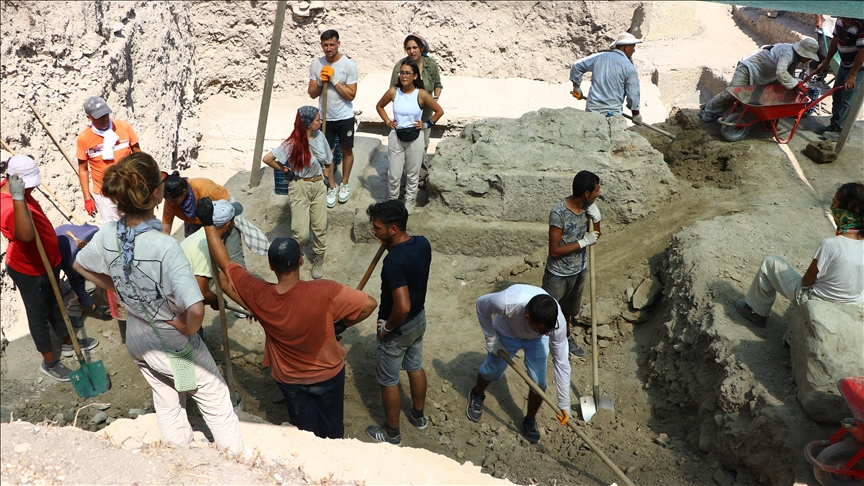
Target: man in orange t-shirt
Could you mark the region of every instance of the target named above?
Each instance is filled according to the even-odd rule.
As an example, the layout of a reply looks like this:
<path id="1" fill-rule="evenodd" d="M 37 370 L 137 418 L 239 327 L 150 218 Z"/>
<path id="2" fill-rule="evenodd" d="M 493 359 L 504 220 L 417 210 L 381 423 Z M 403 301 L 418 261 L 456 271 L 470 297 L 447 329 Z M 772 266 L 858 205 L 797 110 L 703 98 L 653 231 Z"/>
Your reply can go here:
<path id="1" fill-rule="evenodd" d="M 78 162 L 78 172 L 85 205 L 85 210 L 90 216 L 99 211 L 101 224 L 119 220 L 115 204 L 101 195 L 102 177 L 107 167 L 122 159 L 131 153 L 140 151 L 137 135 L 127 122 L 110 119 L 112 111 L 103 98 L 94 96 L 87 99 L 84 104 L 85 113 L 91 125 L 78 136 L 76 155 Z M 91 176 L 93 187 L 92 193 L 90 189 Z"/>
<path id="2" fill-rule="evenodd" d="M 212 219 L 213 205 L 209 198 L 203 198 L 198 201 L 197 215 L 205 229 L 208 245 L 218 265 L 227 274 L 232 286 L 264 329 L 265 335 L 265 366 L 270 366 L 272 376 L 283 393 L 291 422 L 300 429 L 310 431 L 321 438 L 342 438 L 344 434 L 343 412 L 344 408 L 345 352 L 337 340 L 333 322 L 341 320 L 343 326 L 351 326 L 366 319 L 377 308 L 377 302 L 365 293 L 329 280 L 301 281 L 299 273 L 303 260 L 298 243 L 290 238 L 278 238 L 270 245 L 268 259 L 279 283 L 272 284 L 252 275 L 238 264 L 231 262 Z"/>

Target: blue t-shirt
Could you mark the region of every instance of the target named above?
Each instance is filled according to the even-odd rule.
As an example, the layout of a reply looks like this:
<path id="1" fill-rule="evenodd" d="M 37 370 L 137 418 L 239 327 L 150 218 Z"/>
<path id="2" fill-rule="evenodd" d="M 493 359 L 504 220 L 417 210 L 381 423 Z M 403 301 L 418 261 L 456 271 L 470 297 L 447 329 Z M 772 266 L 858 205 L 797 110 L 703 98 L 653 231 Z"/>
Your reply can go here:
<path id="1" fill-rule="evenodd" d="M 381 289 L 381 303 L 379 307 L 378 319 L 389 319 L 394 303 L 392 291 L 407 285 L 411 304 L 411 308 L 404 322 L 409 321 L 415 317 L 424 309 L 431 258 L 431 245 L 424 236 L 412 236 L 408 240 L 393 247 L 384 259 L 381 276 L 382 280 Z"/>

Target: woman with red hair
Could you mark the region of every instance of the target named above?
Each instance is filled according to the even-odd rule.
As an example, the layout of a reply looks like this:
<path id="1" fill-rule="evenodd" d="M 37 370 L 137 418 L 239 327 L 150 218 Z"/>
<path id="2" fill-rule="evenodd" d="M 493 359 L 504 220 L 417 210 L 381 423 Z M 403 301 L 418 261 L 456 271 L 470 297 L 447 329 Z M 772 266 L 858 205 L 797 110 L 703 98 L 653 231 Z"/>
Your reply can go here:
<path id="1" fill-rule="evenodd" d="M 332 164 L 332 155 L 325 137 L 320 131 L 322 122 L 317 108 L 310 106 L 299 107 L 295 120 L 294 130 L 284 142 L 263 157 L 263 162 L 284 176 L 289 182 L 289 201 L 291 209 L 291 222 L 292 236 L 301 246 L 309 239 L 309 230 L 311 225 L 313 240 L 312 278 L 317 279 L 323 277 L 323 268 L 327 222 L 327 203 L 326 198 L 327 188 L 323 180 L 326 174 L 328 181 L 333 181 Z"/>

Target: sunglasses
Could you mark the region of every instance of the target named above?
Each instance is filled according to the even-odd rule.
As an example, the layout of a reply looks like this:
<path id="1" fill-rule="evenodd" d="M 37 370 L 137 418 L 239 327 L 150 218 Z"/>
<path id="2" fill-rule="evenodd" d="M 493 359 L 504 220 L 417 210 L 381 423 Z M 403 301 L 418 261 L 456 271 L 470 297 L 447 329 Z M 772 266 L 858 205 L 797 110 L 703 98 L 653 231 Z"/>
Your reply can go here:
<path id="1" fill-rule="evenodd" d="M 411 76 L 414 74 L 413 71 L 399 71 L 399 75 L 404 76 Z"/>

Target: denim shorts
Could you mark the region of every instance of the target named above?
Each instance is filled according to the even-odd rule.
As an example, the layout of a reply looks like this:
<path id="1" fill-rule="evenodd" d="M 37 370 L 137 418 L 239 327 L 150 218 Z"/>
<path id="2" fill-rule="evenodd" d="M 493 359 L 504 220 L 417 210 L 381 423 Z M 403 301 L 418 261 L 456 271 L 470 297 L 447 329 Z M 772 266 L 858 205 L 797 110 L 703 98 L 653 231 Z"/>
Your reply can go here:
<path id="1" fill-rule="evenodd" d="M 529 376 L 541 389 L 546 390 L 546 375 L 547 359 L 549 352 L 549 336 L 545 335 L 535 339 L 522 339 L 505 336 L 499 333 L 497 337 L 512 359 L 520 348 L 525 350 L 524 362 Z M 496 381 L 502 378 L 508 366 L 507 362 L 499 356 L 489 353 L 480 367 L 479 374 L 486 381 Z"/>
<path id="2" fill-rule="evenodd" d="M 400 368 L 410 373 L 422 369 L 422 360 L 423 338 L 426 327 L 425 309 L 419 313 L 415 318 L 402 324 L 397 330 L 401 332 L 401 336 L 391 333 L 383 338 L 378 337 L 376 346 L 377 370 L 378 381 L 383 386 L 393 386 L 399 384 Z"/>
<path id="3" fill-rule="evenodd" d="M 542 280 L 542 288 L 559 303 L 563 313 L 568 316 L 575 317 L 579 315 L 581 306 L 582 297 L 586 280 L 585 276 L 587 268 L 575 275 L 566 277 L 562 277 L 551 273 L 547 267 Z"/>

